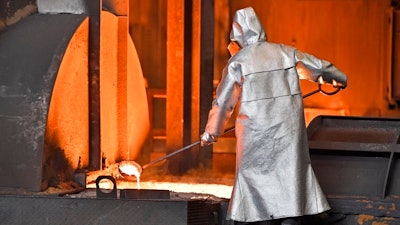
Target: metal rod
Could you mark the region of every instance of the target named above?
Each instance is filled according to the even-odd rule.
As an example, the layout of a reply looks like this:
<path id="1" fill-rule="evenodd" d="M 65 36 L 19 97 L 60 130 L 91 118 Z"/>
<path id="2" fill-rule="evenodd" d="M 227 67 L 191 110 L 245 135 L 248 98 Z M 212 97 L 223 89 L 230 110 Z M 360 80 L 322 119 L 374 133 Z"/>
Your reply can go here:
<path id="1" fill-rule="evenodd" d="M 148 163 L 141 167 L 144 169 L 148 167 L 149 167 L 149 166 L 161 161 L 174 155 L 191 148 L 192 147 L 196 146 L 196 145 L 200 144 L 200 141 L 196 141 L 198 142 L 195 142 L 182 148 L 167 155 L 163 157 L 157 159 Z"/>
<path id="2" fill-rule="evenodd" d="M 381 198 L 382 200 L 385 199 L 388 187 L 387 188 L 388 184 L 391 174 L 392 165 L 394 160 L 394 150 L 392 149 L 389 157 L 387 166 L 385 179 L 383 184 L 383 188 Z M 399 144 L 400 142 L 400 136 L 398 136 L 396 144 Z"/>
<path id="3" fill-rule="evenodd" d="M 171 153 L 162 157 L 152 161 L 142 166 L 142 169 L 144 169 L 154 164 L 172 156 L 179 153 L 189 149 L 201 143 L 201 141 L 200 140 L 193 143 L 182 148 Z M 228 129 L 222 134 L 225 134 L 230 132 L 236 129 L 235 128 L 235 127 Z"/>
<path id="4" fill-rule="evenodd" d="M 387 167 L 386 174 L 384 182 L 383 187 L 381 198 L 382 200 L 385 199 L 387 191 L 387 187 L 391 173 L 392 164 L 394 160 L 394 151 L 392 150 L 389 157 Z"/>

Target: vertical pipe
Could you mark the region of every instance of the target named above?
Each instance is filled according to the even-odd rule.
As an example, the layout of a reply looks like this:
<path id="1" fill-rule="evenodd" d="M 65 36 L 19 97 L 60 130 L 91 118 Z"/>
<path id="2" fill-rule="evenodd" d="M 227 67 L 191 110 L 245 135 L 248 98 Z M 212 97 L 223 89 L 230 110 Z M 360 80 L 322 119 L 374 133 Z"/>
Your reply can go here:
<path id="1" fill-rule="evenodd" d="M 193 5 L 192 0 L 185 0 L 184 13 L 184 70 L 183 101 L 183 146 L 189 145 L 192 141 L 191 138 L 192 128 L 191 124 L 192 118 L 192 84 L 193 80 L 192 75 L 192 66 L 193 50 L 192 46 L 193 40 L 193 34 L 192 36 L 193 26 L 192 22 L 193 20 Z M 181 160 L 180 173 L 186 172 L 190 168 L 195 166 L 196 162 L 195 154 L 191 151 L 185 151 L 183 157 Z"/>
<path id="2" fill-rule="evenodd" d="M 201 16 L 200 59 L 200 108 L 199 113 L 200 121 L 199 132 L 202 132 L 204 130 L 208 117 L 208 113 L 213 97 L 213 93 L 214 49 L 214 0 L 201 0 Z M 212 168 L 212 153 L 213 149 L 212 145 L 205 147 L 203 147 L 199 153 L 199 160 L 200 164 L 207 168 Z"/>
<path id="3" fill-rule="evenodd" d="M 167 96 L 166 109 L 166 138 L 167 153 L 171 152 L 182 147 L 183 127 L 183 111 L 182 107 L 183 103 L 183 94 L 184 54 L 184 40 L 183 36 L 184 30 L 184 0 L 167 0 L 167 37 L 166 35 L 167 42 L 166 61 L 167 87 L 166 92 Z M 178 162 L 180 156 L 169 159 L 168 170 L 172 173 L 177 173 L 179 167 Z"/>
<path id="4" fill-rule="evenodd" d="M 192 116 L 192 74 L 192 6 L 192 0 L 183 0 L 182 5 L 183 3 L 183 15 L 181 14 L 183 21 L 180 25 L 184 35 L 180 37 L 182 42 L 178 42 L 182 48 L 183 53 L 182 58 L 180 58 L 182 65 L 181 77 L 177 80 L 178 76 L 171 78 L 168 83 L 173 79 L 175 83 L 180 82 L 181 89 L 179 91 L 181 96 L 179 100 L 181 104 L 178 106 L 182 108 L 181 127 L 180 146 L 185 146 L 191 143 L 191 134 L 192 128 L 191 124 Z M 186 171 L 194 166 L 196 161 L 195 156 L 191 151 L 188 151 L 169 159 L 169 172 L 178 175 L 185 173 Z M 171 103 L 172 100 L 168 94 L 167 104 L 177 106 L 178 101 L 174 103 Z M 168 125 L 177 121 L 169 121 L 168 116 L 167 118 Z M 167 94 L 170 93 L 168 88 L 172 88 L 168 85 L 167 90 Z M 177 30 L 173 30 L 170 32 L 178 32 Z M 168 65 L 172 67 L 176 65 Z M 169 110 L 167 107 L 167 114 Z M 177 20 L 178 16 L 174 19 Z M 177 150 L 176 148 L 171 151 Z"/>
<path id="5" fill-rule="evenodd" d="M 96 1 L 87 1 L 89 12 L 89 54 L 88 58 L 89 66 L 88 70 L 89 70 L 88 76 L 89 84 L 89 170 L 101 170 L 100 128 L 100 19 L 102 0 L 98 0 Z"/>
<path id="6" fill-rule="evenodd" d="M 201 20 L 200 16 L 201 12 L 201 0 L 192 0 L 192 18 L 191 16 L 192 23 L 192 32 L 191 36 L 192 41 L 191 48 L 191 62 L 192 60 L 191 69 L 192 69 L 191 74 L 192 83 L 191 84 L 191 126 L 190 137 L 193 142 L 199 139 L 200 135 L 199 131 L 200 119 L 200 112 L 199 114 L 200 106 L 200 63 L 200 53 L 201 45 L 200 41 L 201 27 Z M 198 155 L 199 157 L 200 146 L 194 146 L 190 151 L 195 161 L 192 166 L 198 166 L 199 164 Z"/>
<path id="7" fill-rule="evenodd" d="M 117 92 L 118 97 L 117 101 L 118 107 L 118 116 L 117 120 L 118 128 L 118 147 L 119 155 L 125 156 L 125 160 L 132 160 L 131 156 L 131 152 L 129 148 L 128 137 L 128 64 L 127 55 L 128 33 L 128 16 L 119 15 L 118 18 L 118 65 Z"/>
<path id="8" fill-rule="evenodd" d="M 393 10 L 393 14 L 392 35 L 391 34 L 392 42 L 392 71 L 391 69 L 392 75 L 392 87 L 393 97 L 396 101 L 400 101 L 400 66 L 398 62 L 399 62 L 400 58 L 400 11 L 398 8 L 397 10 Z"/>

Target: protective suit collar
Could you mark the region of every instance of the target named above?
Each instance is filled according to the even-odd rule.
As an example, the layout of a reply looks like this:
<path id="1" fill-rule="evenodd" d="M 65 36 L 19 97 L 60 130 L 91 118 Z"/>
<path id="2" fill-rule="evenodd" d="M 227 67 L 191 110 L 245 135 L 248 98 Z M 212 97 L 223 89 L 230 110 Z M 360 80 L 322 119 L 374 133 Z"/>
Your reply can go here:
<path id="1" fill-rule="evenodd" d="M 231 41 L 237 41 L 241 47 L 245 47 L 254 43 L 262 41 L 267 41 L 267 37 L 263 27 L 258 18 L 253 8 L 252 7 L 249 7 L 236 11 L 233 21 L 230 36 Z"/>

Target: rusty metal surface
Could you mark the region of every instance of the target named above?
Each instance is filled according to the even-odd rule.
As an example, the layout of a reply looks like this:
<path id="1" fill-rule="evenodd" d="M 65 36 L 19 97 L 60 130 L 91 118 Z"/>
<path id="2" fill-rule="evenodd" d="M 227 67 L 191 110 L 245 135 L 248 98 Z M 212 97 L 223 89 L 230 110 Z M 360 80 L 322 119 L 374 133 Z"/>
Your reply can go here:
<path id="1" fill-rule="evenodd" d="M 14 25 L 7 28 L 0 35 L 0 122 L 1 126 L 0 133 L 0 187 L 9 187 L 24 188 L 34 191 L 39 191 L 42 187 L 42 165 L 44 138 L 48 111 L 53 87 L 61 61 L 69 40 L 77 27 L 86 16 L 61 14 L 55 15 L 43 15 L 35 14 Z"/>
<path id="2" fill-rule="evenodd" d="M 377 217 L 370 215 L 366 214 L 363 214 L 359 215 L 346 215 L 346 216 L 343 220 L 336 223 L 333 225 L 398 225 L 400 224 L 400 220 L 399 218 L 387 217 Z"/>
<path id="3" fill-rule="evenodd" d="M 349 215 L 369 215 L 377 217 L 389 217 L 396 218 L 400 219 L 400 197 L 389 197 L 383 200 L 363 197 L 353 196 L 328 196 L 328 201 L 332 208 L 330 212 L 335 213 L 339 213 Z"/>
<path id="4" fill-rule="evenodd" d="M 19 1 L 11 0 L 4 0 L 0 1 L 0 30 L 1 30 L 6 27 L 16 23 L 22 19 L 32 14 L 37 13 L 37 5 L 35 0 L 17 0 Z"/>
<path id="5" fill-rule="evenodd" d="M 397 9 L 398 10 L 393 10 L 392 14 L 393 18 L 392 17 L 393 22 L 392 27 L 393 36 L 392 45 L 392 77 L 393 77 L 392 84 L 392 93 L 391 93 L 394 99 L 399 103 L 400 99 L 400 67 L 399 63 L 397 63 L 400 59 L 400 10 L 399 5 L 400 7 L 400 1 L 396 0 L 397 1 L 392 1 L 392 5 L 394 5 Z"/>

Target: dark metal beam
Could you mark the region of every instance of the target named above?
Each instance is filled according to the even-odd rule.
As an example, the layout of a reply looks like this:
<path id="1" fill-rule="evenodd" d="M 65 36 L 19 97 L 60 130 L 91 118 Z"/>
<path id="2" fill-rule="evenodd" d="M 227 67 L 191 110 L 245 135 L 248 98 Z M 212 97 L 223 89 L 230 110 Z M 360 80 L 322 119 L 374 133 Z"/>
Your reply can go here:
<path id="1" fill-rule="evenodd" d="M 89 84 L 89 169 L 93 170 L 97 170 L 101 169 L 100 128 L 100 17 L 102 6 L 102 0 L 98 0 L 96 1 L 88 1 L 89 15 Z"/>
<path id="2" fill-rule="evenodd" d="M 199 112 L 200 120 L 199 133 L 203 132 L 208 119 L 208 113 L 210 109 L 213 98 L 214 62 L 214 0 L 201 0 L 201 22 L 200 67 L 200 110 Z M 212 168 L 213 155 L 212 157 L 213 148 L 212 145 L 206 147 L 202 147 L 201 151 L 199 153 L 199 160 L 200 164 L 207 168 Z"/>

